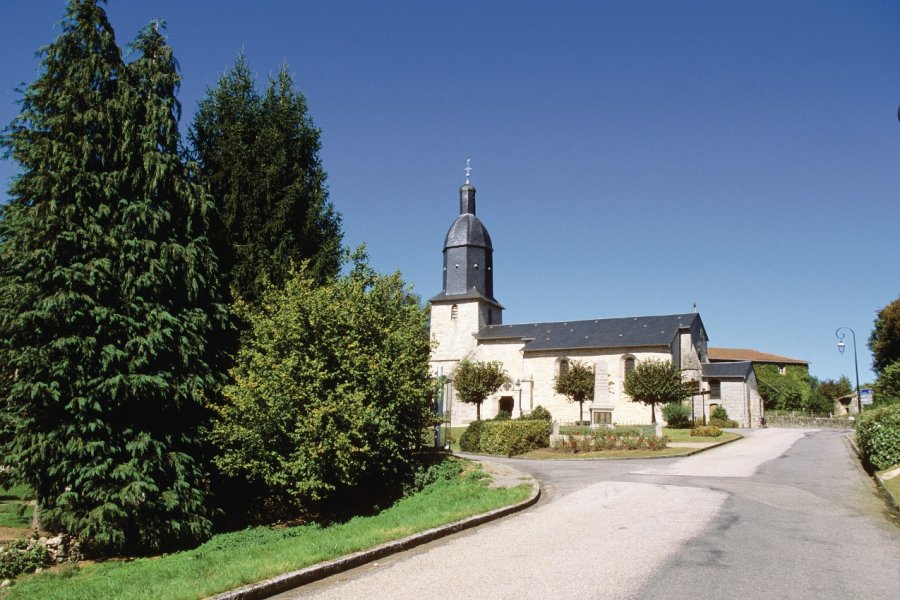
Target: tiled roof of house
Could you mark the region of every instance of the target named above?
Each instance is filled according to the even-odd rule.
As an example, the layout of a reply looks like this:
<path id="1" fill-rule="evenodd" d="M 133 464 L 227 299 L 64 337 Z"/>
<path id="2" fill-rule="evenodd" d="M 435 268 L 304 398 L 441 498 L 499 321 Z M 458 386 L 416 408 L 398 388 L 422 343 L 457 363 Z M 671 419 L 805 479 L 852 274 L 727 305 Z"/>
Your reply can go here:
<path id="1" fill-rule="evenodd" d="M 702 322 L 697 312 L 688 314 L 619 318 L 561 322 L 485 326 L 475 336 L 480 341 L 512 339 L 526 341 L 525 351 L 598 348 L 654 347 L 670 346 L 679 330 L 691 328 L 696 322 L 702 329 Z"/>
<path id="2" fill-rule="evenodd" d="M 808 365 L 809 361 L 766 353 L 751 349 L 716 348 L 710 347 L 708 350 L 708 359 L 712 362 L 726 361 L 730 362 L 737 361 L 747 361 L 765 363 L 788 364 Z"/>

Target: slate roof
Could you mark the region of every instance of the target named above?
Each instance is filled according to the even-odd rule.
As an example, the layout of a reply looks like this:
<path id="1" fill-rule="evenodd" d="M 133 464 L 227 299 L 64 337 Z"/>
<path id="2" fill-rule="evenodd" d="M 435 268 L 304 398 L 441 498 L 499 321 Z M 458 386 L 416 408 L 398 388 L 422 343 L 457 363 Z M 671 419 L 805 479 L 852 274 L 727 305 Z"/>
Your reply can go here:
<path id="1" fill-rule="evenodd" d="M 752 362 L 748 361 L 738 361 L 734 362 L 708 363 L 702 364 L 702 376 L 706 378 L 737 378 L 746 379 L 752 370 Z"/>
<path id="2" fill-rule="evenodd" d="M 751 349 L 715 348 L 710 347 L 708 350 L 708 358 L 711 362 L 726 361 L 746 361 L 781 364 L 791 364 L 808 365 L 809 361 L 766 353 Z"/>
<path id="3" fill-rule="evenodd" d="M 696 321 L 702 329 L 702 323 L 698 313 L 685 314 L 619 318 L 561 322 L 485 326 L 475 336 L 480 341 L 517 339 L 526 341 L 524 351 L 537 351 L 597 348 L 653 347 L 670 346 L 679 330 L 690 328 Z"/>
<path id="4" fill-rule="evenodd" d="M 472 246 L 481 247 L 492 250 L 492 242 L 487 230 L 483 224 L 473 213 L 462 214 L 453 222 L 446 235 L 444 245 L 444 250 L 451 247 L 468 246 Z"/>

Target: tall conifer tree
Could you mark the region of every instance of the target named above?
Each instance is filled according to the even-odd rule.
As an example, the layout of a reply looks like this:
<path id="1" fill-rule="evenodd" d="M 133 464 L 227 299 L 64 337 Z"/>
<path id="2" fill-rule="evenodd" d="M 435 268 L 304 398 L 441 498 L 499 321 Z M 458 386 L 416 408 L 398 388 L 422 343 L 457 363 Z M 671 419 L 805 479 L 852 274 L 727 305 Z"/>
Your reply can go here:
<path id="1" fill-rule="evenodd" d="M 198 540 L 210 532 L 198 431 L 205 419 L 204 403 L 217 378 L 209 341 L 223 320 L 214 255 L 206 238 L 209 201 L 179 158 L 176 91 L 179 79 L 172 53 L 155 27 L 143 30 L 134 45 L 139 57 L 126 67 L 104 12 L 96 0 L 70 0 L 60 36 L 44 50 L 41 73 L 25 92 L 21 113 L 4 138 L 6 147 L 21 166 L 0 221 L 0 336 L 3 340 L 0 371 L 15 374 L 2 405 L 2 463 L 9 469 L 2 477 L 28 483 L 37 492 L 44 527 L 77 535 L 98 553 L 151 550 Z"/>
<path id="2" fill-rule="evenodd" d="M 319 159 L 320 133 L 309 116 L 305 97 L 294 89 L 294 82 L 286 66 L 270 79 L 265 95 L 259 96 L 245 59 L 241 55 L 232 70 L 225 75 L 200 104 L 190 133 L 195 155 L 217 204 L 223 223 L 223 238 L 216 249 L 224 261 L 222 270 L 228 272 L 230 285 L 237 295 L 251 302 L 257 300 L 266 280 L 281 286 L 293 266 L 309 260 L 308 271 L 318 283 L 323 283 L 338 274 L 341 257 L 341 218 L 327 199 L 326 176 Z"/>

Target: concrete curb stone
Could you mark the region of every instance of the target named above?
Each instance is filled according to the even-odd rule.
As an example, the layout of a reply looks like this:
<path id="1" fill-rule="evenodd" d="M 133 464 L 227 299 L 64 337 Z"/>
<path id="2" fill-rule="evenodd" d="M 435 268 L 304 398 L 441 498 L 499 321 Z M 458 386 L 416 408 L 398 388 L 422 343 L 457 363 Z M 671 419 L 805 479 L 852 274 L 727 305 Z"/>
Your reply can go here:
<path id="1" fill-rule="evenodd" d="M 367 549 L 288 573 L 213 596 L 211 600 L 255 600 L 269 597 L 312 582 L 349 570 L 383 557 L 404 551 L 446 536 L 481 525 L 527 508 L 537 503 L 540 498 L 541 490 L 539 481 L 522 472 L 523 483 L 530 479 L 532 488 L 530 496 L 524 501 L 445 525 L 437 527 Z"/>

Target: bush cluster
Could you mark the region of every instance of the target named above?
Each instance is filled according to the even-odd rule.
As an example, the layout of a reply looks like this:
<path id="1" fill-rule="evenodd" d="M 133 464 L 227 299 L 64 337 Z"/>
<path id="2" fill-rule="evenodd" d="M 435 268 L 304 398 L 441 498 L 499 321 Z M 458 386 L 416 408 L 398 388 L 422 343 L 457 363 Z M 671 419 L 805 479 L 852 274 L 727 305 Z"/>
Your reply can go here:
<path id="1" fill-rule="evenodd" d="M 36 540 L 18 539 L 10 543 L 8 547 L 0 549 L 0 579 L 11 579 L 23 573 L 31 573 L 49 564 L 49 554 L 47 548 Z"/>
<path id="2" fill-rule="evenodd" d="M 560 452 L 574 454 L 582 452 L 592 452 L 608 450 L 660 450 L 667 447 L 669 439 L 665 436 L 660 437 L 654 436 L 647 436 L 633 430 L 612 431 L 604 430 L 580 434 L 574 434 L 565 436 L 555 444 L 554 449 Z"/>
<path id="3" fill-rule="evenodd" d="M 469 424 L 468 426 L 461 436 L 459 444 L 462 451 L 476 453 L 480 451 L 480 441 L 482 428 L 485 422 L 486 421 L 476 420 Z"/>
<path id="4" fill-rule="evenodd" d="M 552 421 L 552 417 L 551 413 L 547 409 L 540 405 L 538 405 L 528 414 L 520 418 L 527 420 L 541 420 Z"/>
<path id="5" fill-rule="evenodd" d="M 679 402 L 673 402 L 665 405 L 662 410 L 663 416 L 669 427 L 679 429 L 686 429 L 692 427 L 692 417 L 690 408 L 684 404 Z"/>
<path id="6" fill-rule="evenodd" d="M 691 436 L 706 437 L 717 437 L 722 434 L 722 430 L 716 426 L 709 425 L 707 426 L 702 426 L 696 427 L 691 430 Z"/>
<path id="7" fill-rule="evenodd" d="M 548 446 L 550 431 L 550 421 L 545 419 L 523 418 L 514 420 L 504 419 L 472 422 L 463 433 L 460 439 L 460 450 L 467 452 L 477 452 L 511 456 L 525 453 L 531 450 Z"/>
<path id="8" fill-rule="evenodd" d="M 511 456 L 522 454 L 538 448 L 548 447 L 549 442 L 550 422 L 542 420 L 511 420 L 507 421 L 491 421 L 485 422 L 482 429 L 479 443 L 481 452 L 492 454 Z"/>
<path id="9" fill-rule="evenodd" d="M 878 471 L 900 463 L 900 405 L 890 405 L 866 411 L 856 421 L 856 438 L 864 463 Z"/>
<path id="10" fill-rule="evenodd" d="M 708 424 L 710 426 L 721 428 L 736 428 L 740 426 L 735 420 L 729 419 L 710 418 Z"/>

